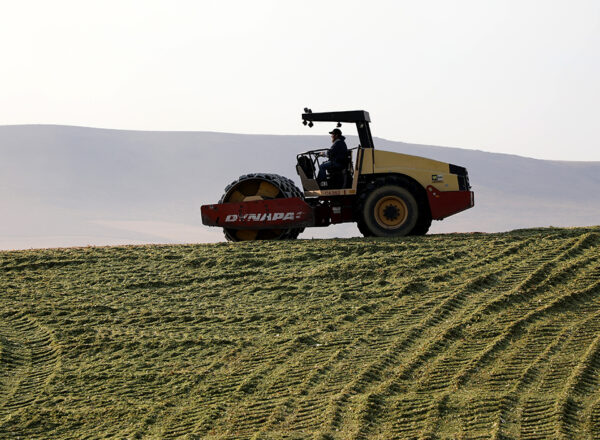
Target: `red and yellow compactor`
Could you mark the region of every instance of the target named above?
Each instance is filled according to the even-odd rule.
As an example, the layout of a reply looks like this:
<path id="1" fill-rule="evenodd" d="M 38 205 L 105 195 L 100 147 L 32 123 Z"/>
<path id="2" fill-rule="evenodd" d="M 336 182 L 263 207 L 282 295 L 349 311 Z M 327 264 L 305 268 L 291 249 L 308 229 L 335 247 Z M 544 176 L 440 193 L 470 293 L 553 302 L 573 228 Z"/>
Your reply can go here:
<path id="1" fill-rule="evenodd" d="M 225 192 L 218 203 L 201 207 L 202 220 L 205 225 L 222 227 L 227 239 L 233 241 L 272 239 L 294 239 L 307 227 L 322 227 L 337 223 L 356 222 L 363 236 L 390 237 L 426 234 L 433 220 L 440 220 L 474 206 L 474 196 L 470 186 L 467 170 L 463 167 L 420 157 L 375 149 L 369 125 L 370 119 L 368 111 L 350 111 L 314 113 L 308 108 L 302 115 L 303 123 L 312 127 L 314 122 L 335 122 L 339 128 L 343 122 L 356 124 L 360 145 L 349 150 L 346 169 L 327 174 L 327 181 L 318 183 L 316 177 L 325 149 L 313 150 L 298 154 L 296 166 L 304 191 L 300 190 L 291 179 L 275 174 L 257 173 L 245 175 L 226 187 Z"/>

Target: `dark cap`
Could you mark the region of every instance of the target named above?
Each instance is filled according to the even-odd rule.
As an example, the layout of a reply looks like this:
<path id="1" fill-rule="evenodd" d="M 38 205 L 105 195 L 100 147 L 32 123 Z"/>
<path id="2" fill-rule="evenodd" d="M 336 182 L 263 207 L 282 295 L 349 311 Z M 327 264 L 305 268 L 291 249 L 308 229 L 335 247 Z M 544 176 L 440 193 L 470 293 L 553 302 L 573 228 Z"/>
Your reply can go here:
<path id="1" fill-rule="evenodd" d="M 337 128 L 333 129 L 330 133 L 329 131 L 329 134 L 333 134 L 336 135 L 341 136 L 342 134 L 341 130 Z"/>

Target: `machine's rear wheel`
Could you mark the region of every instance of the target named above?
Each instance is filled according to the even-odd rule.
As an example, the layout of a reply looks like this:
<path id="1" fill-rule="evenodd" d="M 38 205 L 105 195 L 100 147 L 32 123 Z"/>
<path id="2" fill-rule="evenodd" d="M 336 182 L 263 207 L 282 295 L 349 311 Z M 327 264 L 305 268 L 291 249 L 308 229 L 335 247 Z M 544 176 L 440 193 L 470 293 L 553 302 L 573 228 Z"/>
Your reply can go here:
<path id="1" fill-rule="evenodd" d="M 383 179 L 367 186 L 360 197 L 358 217 L 358 228 L 366 236 L 393 237 L 410 235 L 419 222 L 419 205 L 412 191 L 395 181 Z"/>
<path id="2" fill-rule="evenodd" d="M 365 237 L 372 237 L 373 235 L 371 232 L 363 222 L 360 221 L 356 223 L 360 233 Z"/>
<path id="3" fill-rule="evenodd" d="M 303 193 L 290 179 L 276 174 L 256 173 L 244 175 L 227 186 L 224 194 L 218 203 L 254 201 L 259 200 L 294 197 L 298 197 L 303 198 Z M 258 230 L 241 230 L 224 228 L 224 233 L 227 240 L 232 241 L 263 240 L 272 240 L 295 239 L 305 228 L 270 229 Z"/>

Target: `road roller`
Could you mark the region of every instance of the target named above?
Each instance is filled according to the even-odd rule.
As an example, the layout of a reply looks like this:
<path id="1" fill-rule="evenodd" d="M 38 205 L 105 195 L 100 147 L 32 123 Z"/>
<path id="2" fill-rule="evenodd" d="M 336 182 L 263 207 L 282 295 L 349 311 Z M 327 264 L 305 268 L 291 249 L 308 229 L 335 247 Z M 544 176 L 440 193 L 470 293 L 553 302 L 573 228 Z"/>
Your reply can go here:
<path id="1" fill-rule="evenodd" d="M 471 188 L 467 171 L 464 167 L 421 157 L 376 149 L 371 134 L 369 113 L 365 110 L 325 112 L 314 112 L 306 107 L 302 116 L 302 124 L 312 127 L 315 122 L 330 122 L 341 128 L 343 124 L 355 124 L 360 144 L 348 150 L 346 167 L 326 172 L 326 180 L 317 180 L 318 171 L 323 163 L 326 149 L 309 150 L 298 154 L 296 167 L 303 189 L 298 188 L 291 179 L 277 174 L 257 173 L 243 175 L 226 187 L 219 203 L 200 206 L 203 225 L 221 227 L 227 240 L 232 241 L 296 239 L 307 227 L 325 227 L 332 224 L 355 222 L 364 237 L 397 237 L 426 234 L 433 220 L 442 220 L 474 206 L 474 194 Z"/>

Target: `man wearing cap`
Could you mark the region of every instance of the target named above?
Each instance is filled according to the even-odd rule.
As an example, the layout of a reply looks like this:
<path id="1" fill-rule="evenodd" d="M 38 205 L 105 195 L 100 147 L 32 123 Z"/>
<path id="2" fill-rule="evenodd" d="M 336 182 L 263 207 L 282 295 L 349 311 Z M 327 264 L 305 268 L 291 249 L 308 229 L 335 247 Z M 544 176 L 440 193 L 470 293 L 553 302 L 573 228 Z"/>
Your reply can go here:
<path id="1" fill-rule="evenodd" d="M 336 171 L 345 169 L 347 165 L 347 157 L 348 151 L 346 143 L 344 142 L 345 138 L 342 134 L 341 130 L 337 128 L 328 133 L 331 134 L 332 144 L 328 151 L 322 154 L 327 156 L 329 160 L 320 165 L 317 180 L 320 184 L 326 181 L 327 175 L 327 171 Z"/>

